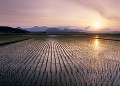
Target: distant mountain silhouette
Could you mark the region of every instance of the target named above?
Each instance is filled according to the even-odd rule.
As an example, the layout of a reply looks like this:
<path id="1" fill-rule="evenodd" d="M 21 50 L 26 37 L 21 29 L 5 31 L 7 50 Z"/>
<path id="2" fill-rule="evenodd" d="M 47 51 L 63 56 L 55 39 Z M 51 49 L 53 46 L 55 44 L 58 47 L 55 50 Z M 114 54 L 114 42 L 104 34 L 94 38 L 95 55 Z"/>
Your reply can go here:
<path id="1" fill-rule="evenodd" d="M 0 26 L 0 34 L 4 34 L 19 33 L 23 33 L 38 34 L 90 34 L 88 33 L 93 34 L 91 33 L 96 34 L 94 33 L 98 34 L 96 33 L 103 34 L 120 34 L 120 31 L 110 31 L 106 30 L 102 31 L 95 31 L 97 32 L 91 31 L 86 31 L 79 28 L 74 29 L 70 29 L 70 27 L 66 28 L 52 27 L 54 28 L 44 26 L 40 27 L 36 26 L 31 28 L 22 28 L 20 27 L 14 28 L 6 26 Z"/>
<path id="2" fill-rule="evenodd" d="M 57 32 L 61 32 L 63 31 L 58 28 L 48 28 L 48 29 L 43 32 L 45 32 L 50 33 Z"/>
<path id="3" fill-rule="evenodd" d="M 40 27 L 37 26 L 30 28 L 21 28 L 27 31 L 34 32 L 42 32 L 48 29 L 49 27 L 44 26 Z"/>
<path id="4" fill-rule="evenodd" d="M 27 31 L 19 29 L 6 26 L 0 26 L 0 32 L 1 34 L 8 33 L 8 34 L 11 33 L 30 33 Z"/>
<path id="5" fill-rule="evenodd" d="M 64 28 L 64 27 L 61 28 L 61 27 L 59 28 L 59 27 L 52 27 L 52 28 L 51 27 L 46 27 L 46 26 L 38 27 L 38 26 L 32 27 L 32 28 L 21 28 L 21 29 L 24 29 L 24 30 L 30 31 L 30 32 L 45 32 L 46 31 L 46 32 L 49 32 L 49 31 L 52 32 L 53 31 L 53 32 L 56 32 L 58 30 L 60 32 L 61 30 L 62 32 L 85 32 L 85 31 L 79 28 L 79 29 L 72 29 L 69 26 L 68 28 Z M 20 28 L 19 26 L 18 28 Z M 47 30 L 47 29 L 49 29 Z M 50 30 L 48 31 L 48 30 Z"/>
<path id="6" fill-rule="evenodd" d="M 53 28 L 44 26 L 40 27 L 36 26 L 35 27 L 29 28 L 22 28 L 20 29 L 24 29 L 24 30 L 36 33 L 41 34 L 41 33 L 44 34 L 84 34 L 85 32 L 85 31 L 80 29 L 80 30 L 67 28 L 62 29 L 64 28 L 52 27 Z M 21 28 L 19 27 L 18 27 L 19 29 Z"/>
<path id="7" fill-rule="evenodd" d="M 49 28 L 43 32 L 46 32 L 44 33 L 53 34 L 81 34 L 86 32 L 81 32 L 75 29 L 73 30 L 74 29 L 70 29 L 64 28 L 66 29 L 53 28 Z"/>
<path id="8" fill-rule="evenodd" d="M 112 34 L 120 34 L 120 31 L 113 31 Z"/>

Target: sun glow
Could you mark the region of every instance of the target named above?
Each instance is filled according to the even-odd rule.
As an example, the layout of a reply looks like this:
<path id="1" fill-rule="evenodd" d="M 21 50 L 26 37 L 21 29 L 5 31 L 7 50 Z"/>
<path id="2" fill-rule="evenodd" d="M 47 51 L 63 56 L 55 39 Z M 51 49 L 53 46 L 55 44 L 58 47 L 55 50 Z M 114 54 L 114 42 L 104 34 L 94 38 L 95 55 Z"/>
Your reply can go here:
<path id="1" fill-rule="evenodd" d="M 101 22 L 96 22 L 94 25 L 95 28 L 99 28 L 101 24 L 99 23 Z"/>

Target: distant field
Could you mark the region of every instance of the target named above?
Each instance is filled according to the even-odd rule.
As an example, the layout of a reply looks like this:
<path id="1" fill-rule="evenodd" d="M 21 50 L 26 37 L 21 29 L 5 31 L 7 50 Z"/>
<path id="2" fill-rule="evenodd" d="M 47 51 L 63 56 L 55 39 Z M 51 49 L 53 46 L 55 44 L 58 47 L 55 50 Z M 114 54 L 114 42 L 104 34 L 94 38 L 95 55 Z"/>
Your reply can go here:
<path id="1" fill-rule="evenodd" d="M 0 45 L 9 44 L 9 43 L 21 41 L 27 39 L 31 38 L 30 34 L 29 36 L 27 35 L 0 35 Z"/>
<path id="2" fill-rule="evenodd" d="M 120 35 L 0 35 L 0 86 L 120 86 Z"/>

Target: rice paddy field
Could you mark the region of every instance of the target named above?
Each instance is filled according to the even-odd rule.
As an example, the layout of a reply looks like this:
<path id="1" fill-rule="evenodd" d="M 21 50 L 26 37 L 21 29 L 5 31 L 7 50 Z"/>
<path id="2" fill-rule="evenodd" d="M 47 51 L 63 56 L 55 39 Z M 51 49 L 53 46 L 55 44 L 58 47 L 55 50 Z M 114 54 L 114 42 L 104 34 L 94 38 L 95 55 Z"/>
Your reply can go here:
<path id="1" fill-rule="evenodd" d="M 0 35 L 0 86 L 120 86 L 120 35 L 14 35 L 4 36 Z"/>

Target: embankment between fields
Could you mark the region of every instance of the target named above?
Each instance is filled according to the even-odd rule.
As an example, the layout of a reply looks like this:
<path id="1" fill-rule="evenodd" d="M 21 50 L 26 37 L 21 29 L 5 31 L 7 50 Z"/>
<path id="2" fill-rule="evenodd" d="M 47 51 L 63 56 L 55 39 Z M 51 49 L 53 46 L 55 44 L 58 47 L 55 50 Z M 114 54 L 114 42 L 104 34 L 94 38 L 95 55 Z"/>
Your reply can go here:
<path id="1" fill-rule="evenodd" d="M 0 42 L 0 46 L 2 46 L 14 43 L 26 40 L 31 39 L 33 38 L 27 38 L 25 39 L 24 39 L 12 41 L 1 43 Z"/>

